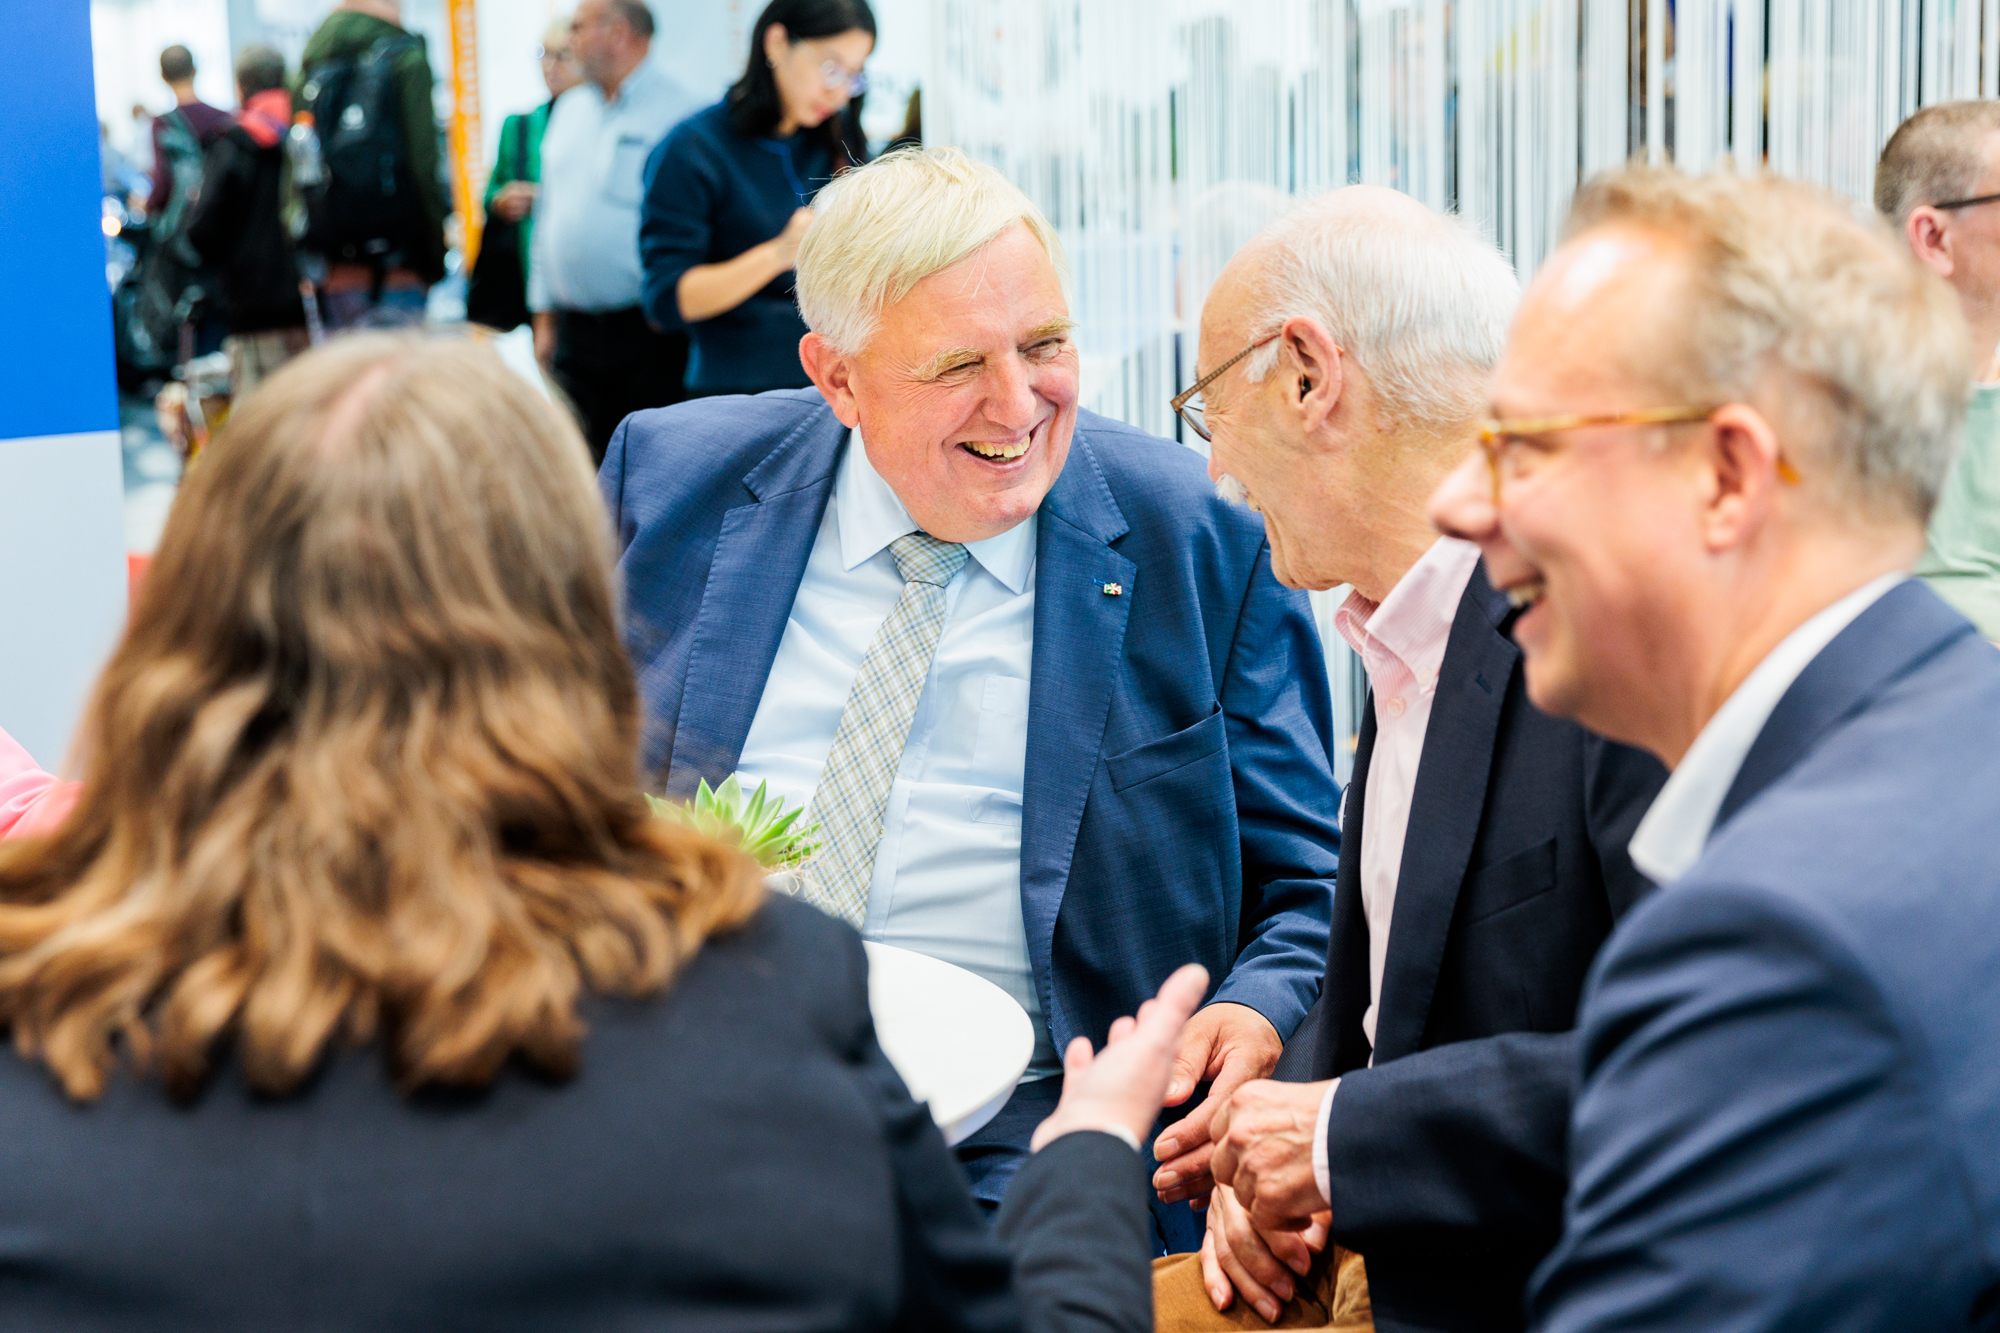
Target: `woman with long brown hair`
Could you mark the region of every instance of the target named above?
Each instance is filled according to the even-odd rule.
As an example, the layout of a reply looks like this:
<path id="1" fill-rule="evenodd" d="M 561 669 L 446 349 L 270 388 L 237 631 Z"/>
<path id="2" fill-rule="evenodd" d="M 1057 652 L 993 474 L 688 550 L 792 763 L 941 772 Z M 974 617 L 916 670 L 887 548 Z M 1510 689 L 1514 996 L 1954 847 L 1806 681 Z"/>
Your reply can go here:
<path id="1" fill-rule="evenodd" d="M 1096 1058 L 1072 1052 L 1070 1087 L 994 1236 L 986 1230 L 940 1137 L 882 1057 L 867 1017 L 864 957 L 853 931 L 787 899 L 767 900 L 754 866 L 737 851 L 653 818 L 635 777 L 640 706 L 617 629 L 608 526 L 580 437 L 533 391 L 472 342 L 379 336 L 350 339 L 293 363 L 243 403 L 183 487 L 128 633 L 99 681 L 80 736 L 83 790 L 58 832 L 0 847 L 0 1014 L 22 1059 L 0 1061 L 0 1321 L 7 1328 L 873 1327 L 1136 1326 L 1150 1319 L 1140 1161 L 1120 1139 L 1148 1131 L 1199 977 L 1182 975 Z"/>

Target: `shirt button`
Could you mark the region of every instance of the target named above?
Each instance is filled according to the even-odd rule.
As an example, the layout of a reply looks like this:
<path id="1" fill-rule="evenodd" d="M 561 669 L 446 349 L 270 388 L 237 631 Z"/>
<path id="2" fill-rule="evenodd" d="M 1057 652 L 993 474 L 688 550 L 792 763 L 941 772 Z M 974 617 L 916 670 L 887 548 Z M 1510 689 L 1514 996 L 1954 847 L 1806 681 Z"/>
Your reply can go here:
<path id="1" fill-rule="evenodd" d="M 1406 706 L 1401 696 L 1393 696 L 1387 702 L 1387 710 L 1392 717 L 1402 717 L 1406 710 Z"/>

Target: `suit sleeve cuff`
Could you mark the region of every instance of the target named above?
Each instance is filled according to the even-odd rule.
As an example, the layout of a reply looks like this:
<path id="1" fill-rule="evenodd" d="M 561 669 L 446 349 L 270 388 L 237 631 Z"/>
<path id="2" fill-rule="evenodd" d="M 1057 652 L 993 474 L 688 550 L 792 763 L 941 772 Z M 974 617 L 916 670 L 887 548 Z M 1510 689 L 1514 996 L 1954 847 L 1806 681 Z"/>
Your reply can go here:
<path id="1" fill-rule="evenodd" d="M 1331 1206 L 1330 1174 L 1328 1148 L 1328 1131 L 1331 1105 L 1340 1083 L 1340 1078 L 1331 1080 L 1318 1109 L 1313 1146 L 1313 1167 L 1315 1180 L 1324 1206 Z"/>

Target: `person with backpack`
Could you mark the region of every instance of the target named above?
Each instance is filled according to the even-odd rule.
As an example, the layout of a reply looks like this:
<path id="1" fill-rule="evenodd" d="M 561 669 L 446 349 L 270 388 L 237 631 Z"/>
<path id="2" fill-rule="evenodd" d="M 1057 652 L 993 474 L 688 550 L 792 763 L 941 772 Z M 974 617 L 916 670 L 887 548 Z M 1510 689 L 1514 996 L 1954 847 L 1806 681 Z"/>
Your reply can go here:
<path id="1" fill-rule="evenodd" d="M 114 294 L 114 325 L 121 378 L 133 384 L 166 377 L 186 359 L 219 350 L 226 328 L 216 316 L 210 288 L 215 284 L 186 237 L 187 223 L 200 190 L 206 148 L 230 127 L 230 114 L 197 99 L 194 90 L 195 63 L 185 45 L 167 47 L 160 56 L 161 76 L 175 95 L 176 107 L 153 119 L 151 188 L 145 202 L 147 224 L 144 244 L 133 266 Z"/>
<path id="2" fill-rule="evenodd" d="M 441 177 L 431 71 L 424 39 L 402 27 L 401 0 L 344 0 L 309 38 L 302 57 L 296 103 L 303 116 L 290 141 L 294 186 L 303 205 L 306 225 L 300 248 L 314 271 L 321 316 L 327 329 L 420 323 L 431 286 L 445 275 L 444 221 L 450 209 Z"/>
<path id="3" fill-rule="evenodd" d="M 189 239 L 205 262 L 217 272 L 229 335 L 224 342 L 230 361 L 232 395 L 239 397 L 309 344 L 297 265 L 283 215 L 284 141 L 292 120 L 284 57 L 269 47 L 252 45 L 238 54 L 236 76 L 241 109 L 232 124 L 208 151 L 200 196 L 188 227 Z"/>
<path id="4" fill-rule="evenodd" d="M 162 51 L 159 62 L 162 79 L 175 96 L 176 108 L 152 120 L 153 165 L 151 190 L 146 202 L 147 217 L 158 220 L 167 212 L 177 196 L 199 182 L 202 157 L 206 148 L 227 131 L 232 122 L 228 112 L 199 100 L 194 88 L 195 62 L 187 46 L 175 44 Z"/>

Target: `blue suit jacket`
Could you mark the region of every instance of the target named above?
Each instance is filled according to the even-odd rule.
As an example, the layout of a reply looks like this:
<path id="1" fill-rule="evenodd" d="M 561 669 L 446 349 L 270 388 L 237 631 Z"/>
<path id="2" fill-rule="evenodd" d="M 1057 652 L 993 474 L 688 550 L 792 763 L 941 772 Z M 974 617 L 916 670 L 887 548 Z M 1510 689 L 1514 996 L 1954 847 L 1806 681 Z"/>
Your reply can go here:
<path id="1" fill-rule="evenodd" d="M 1037 584 L 1022 824 L 1022 908 L 1034 978 L 1058 1050 L 1079 1033 L 1100 1043 L 1114 1018 L 1133 1011 L 1178 964 L 1200 962 L 1211 970 L 1213 998 L 1249 1004 L 1287 1036 L 1315 997 L 1325 952 L 1338 848 L 1329 697 L 1319 642 L 1306 598 L 1275 583 L 1260 519 L 1217 498 L 1193 452 L 1089 412 L 1081 413 L 1066 466 L 1037 514 Z M 630 641 L 652 724 L 647 758 L 676 796 L 733 772 L 761 697 L 850 435 L 814 389 L 695 401 L 630 416 L 613 437 L 599 479 L 618 526 Z"/>
<path id="2" fill-rule="evenodd" d="M 1584 1079 L 1574 1115 L 1567 1230 L 1530 1297 L 1536 1327 L 1563 1330 L 1937 1330 L 2000 1327 L 2000 655 L 1920 582 L 1906 582 L 1887 594 L 1822 651 L 1784 696 L 1744 762 L 1701 861 L 1652 896 L 1619 926 L 1594 969 L 1581 1015 Z"/>

